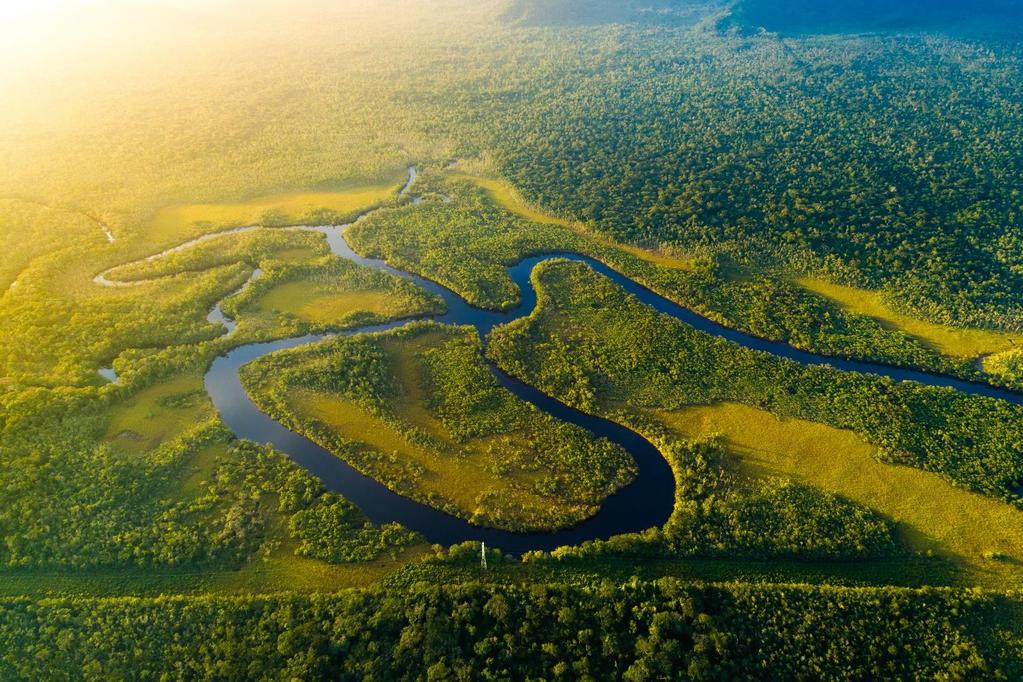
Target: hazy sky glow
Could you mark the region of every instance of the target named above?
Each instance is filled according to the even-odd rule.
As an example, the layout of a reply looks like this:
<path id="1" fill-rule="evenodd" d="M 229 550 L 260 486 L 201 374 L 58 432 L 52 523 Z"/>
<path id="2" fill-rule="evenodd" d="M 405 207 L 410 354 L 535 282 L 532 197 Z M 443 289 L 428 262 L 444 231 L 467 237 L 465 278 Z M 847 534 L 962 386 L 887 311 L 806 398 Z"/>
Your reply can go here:
<path id="1" fill-rule="evenodd" d="M 15 21 L 42 18 L 71 9 L 97 3 L 92 0 L 1 0 L 0 5 L 0 20 L 7 21 Z"/>
<path id="2" fill-rule="evenodd" d="M 0 21 L 19 21 L 51 18 L 69 10 L 94 8 L 101 10 L 122 10 L 130 7 L 161 6 L 198 9 L 215 4 L 215 0 L 204 2 L 200 0 L 0 0 Z"/>

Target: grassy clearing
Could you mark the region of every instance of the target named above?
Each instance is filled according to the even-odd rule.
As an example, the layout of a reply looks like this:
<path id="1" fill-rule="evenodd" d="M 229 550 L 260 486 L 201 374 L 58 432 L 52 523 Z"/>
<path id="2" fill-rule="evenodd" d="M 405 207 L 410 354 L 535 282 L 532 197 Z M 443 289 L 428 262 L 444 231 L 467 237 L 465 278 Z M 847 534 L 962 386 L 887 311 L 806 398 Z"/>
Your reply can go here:
<path id="1" fill-rule="evenodd" d="M 334 257 L 328 257 L 299 263 L 264 262 L 263 276 L 246 287 L 243 292 L 226 300 L 223 309 L 228 316 L 239 321 L 238 338 L 267 338 L 292 335 L 313 331 L 334 330 L 443 311 L 443 302 L 413 283 Z"/>
<path id="2" fill-rule="evenodd" d="M 471 516 L 479 511 L 477 500 L 482 491 L 487 490 L 506 495 L 510 494 L 507 483 L 489 481 L 493 476 L 476 457 L 453 457 L 437 448 L 423 447 L 411 442 L 390 422 L 365 410 L 353 401 L 328 393 L 301 391 L 295 393 L 292 406 L 296 414 L 317 420 L 345 439 L 354 441 L 371 450 L 392 456 L 421 468 L 422 472 L 415 485 L 425 496 L 436 495 L 457 507 L 463 516 Z M 432 417 L 419 410 L 398 410 L 410 423 L 428 432 L 436 433 L 437 429 Z M 412 388 L 405 380 L 399 380 L 403 388 Z"/>
<path id="3" fill-rule="evenodd" d="M 211 407 L 204 391 L 202 376 L 198 374 L 187 374 L 147 388 L 112 408 L 104 439 L 119 450 L 134 453 L 147 452 L 172 439 L 209 416 Z"/>
<path id="4" fill-rule="evenodd" d="M 1023 344 L 1023 335 L 995 330 L 975 329 L 960 329 L 933 323 L 897 312 L 887 305 L 881 292 L 835 284 L 812 278 L 799 278 L 798 283 L 810 291 L 836 302 L 846 311 L 871 317 L 888 327 L 901 330 L 946 355 L 969 358 L 1004 351 Z"/>
<path id="5" fill-rule="evenodd" d="M 398 315 L 403 312 L 390 293 L 382 290 L 358 290 L 340 293 L 330 283 L 306 280 L 282 283 L 265 294 L 251 306 L 257 314 L 268 314 L 276 312 L 292 315 L 304 321 L 316 324 L 326 324 L 335 323 L 356 312 L 366 312 L 384 316 Z"/>
<path id="6" fill-rule="evenodd" d="M 874 448 L 853 433 L 805 420 L 779 418 L 768 412 L 733 402 L 673 411 L 655 411 L 651 414 L 677 434 L 690 439 L 718 435 L 729 453 L 734 456 L 733 466 L 741 473 L 753 476 L 784 476 L 824 489 L 869 507 L 896 521 L 905 540 L 914 548 L 944 556 L 968 570 L 979 583 L 1004 587 L 1008 581 L 1017 586 L 1023 584 L 1023 512 L 993 499 L 956 488 L 936 474 L 900 466 L 887 465 L 874 459 Z M 997 561 L 983 557 L 988 552 L 997 552 L 1004 557 Z"/>
<path id="7" fill-rule="evenodd" d="M 403 183 L 396 177 L 394 182 L 363 186 L 335 192 L 293 192 L 260 197 L 237 203 L 191 204 L 168 207 L 158 211 L 146 233 L 147 241 L 156 244 L 171 243 L 213 230 L 250 224 L 290 224 L 316 222 L 317 212 L 328 211 L 343 217 L 367 209 L 395 196 Z"/>
<path id="8" fill-rule="evenodd" d="M 203 493 L 205 487 L 215 474 L 219 458 L 220 459 L 230 456 L 228 445 L 224 443 L 214 443 L 199 449 L 192 454 L 182 472 L 183 477 L 177 492 L 181 499 L 191 499 Z"/>
<path id="9" fill-rule="evenodd" d="M 211 569 L 107 569 L 52 571 L 9 570 L 0 572 L 0 596 L 26 596 L 35 598 L 67 596 L 154 596 L 167 594 L 250 593 L 256 594 L 287 591 L 310 592 L 331 592 L 342 589 L 369 586 L 432 553 L 428 546 L 420 545 L 405 550 L 396 558 L 382 557 L 374 561 L 334 565 L 290 554 L 291 548 L 283 546 L 267 558 L 255 558 L 237 570 Z"/>
<path id="10" fill-rule="evenodd" d="M 566 227 L 582 235 L 603 245 L 617 248 L 652 264 L 668 268 L 687 269 L 691 266 L 689 259 L 678 258 L 655 251 L 631 245 L 623 244 L 597 234 L 578 223 L 545 213 L 535 208 L 523 199 L 515 187 L 506 180 L 468 173 L 453 173 L 449 177 L 453 179 L 468 180 L 483 188 L 494 203 L 513 214 L 531 222 Z"/>

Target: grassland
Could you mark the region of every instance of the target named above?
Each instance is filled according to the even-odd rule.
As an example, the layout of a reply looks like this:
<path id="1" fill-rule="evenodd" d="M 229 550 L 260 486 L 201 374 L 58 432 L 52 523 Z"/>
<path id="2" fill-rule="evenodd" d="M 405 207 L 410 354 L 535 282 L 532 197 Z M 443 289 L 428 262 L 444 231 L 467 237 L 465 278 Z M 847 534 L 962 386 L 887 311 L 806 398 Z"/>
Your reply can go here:
<path id="1" fill-rule="evenodd" d="M 214 203 L 181 205 L 160 209 L 146 231 L 147 239 L 153 245 L 169 244 L 216 230 L 248 225 L 274 225 L 321 224 L 335 222 L 381 204 L 394 197 L 403 183 L 399 174 L 392 182 L 360 187 L 352 187 L 332 192 L 296 192 L 259 197 L 236 203 Z"/>
<path id="2" fill-rule="evenodd" d="M 396 409 L 412 424 L 437 440 L 436 447 L 420 446 L 408 439 L 399 427 L 361 407 L 356 402 L 323 392 L 297 391 L 290 405 L 299 419 L 315 420 L 347 440 L 357 442 L 376 452 L 389 454 L 421 470 L 419 481 L 406 481 L 420 490 L 419 496 L 429 499 L 440 499 L 445 508 L 457 508 L 460 515 L 475 519 L 484 519 L 488 511 L 483 501 L 490 495 L 498 499 L 514 500 L 535 516 L 540 501 L 516 491 L 517 483 L 529 487 L 531 478 L 526 475 L 494 477 L 492 464 L 486 456 L 485 442 L 457 446 L 439 425 L 436 418 L 423 409 L 424 398 L 409 363 L 403 363 L 405 372 L 397 376 L 404 394 Z M 388 351 L 401 353 L 410 350 L 392 347 Z"/>
<path id="3" fill-rule="evenodd" d="M 104 440 L 120 450 L 136 454 L 151 451 L 211 416 L 211 406 L 206 398 L 201 374 L 185 374 L 151 386 L 114 405 L 110 410 Z"/>
<path id="4" fill-rule="evenodd" d="M 735 403 L 723 403 L 707 406 L 696 406 L 674 411 L 655 410 L 649 413 L 672 432 L 686 439 L 718 438 L 729 456 L 724 462 L 738 474 L 755 477 L 782 476 L 831 492 L 874 510 L 895 521 L 903 538 L 912 549 L 942 556 L 968 572 L 972 581 L 991 587 L 1023 584 L 1023 511 L 1009 505 L 950 485 L 948 481 L 933 473 L 882 463 L 876 459 L 876 449 L 852 432 L 805 420 L 780 418 L 767 411 Z"/>
<path id="5" fill-rule="evenodd" d="M 299 281 L 284 283 L 272 289 L 253 303 L 252 309 L 255 314 L 284 313 L 317 325 L 337 324 L 355 312 L 366 312 L 382 316 L 388 316 L 396 312 L 393 298 L 386 291 L 372 290 L 337 292 L 320 282 Z"/>
<path id="6" fill-rule="evenodd" d="M 1023 343 L 1023 335 L 1006 331 L 971 328 L 958 328 L 930 322 L 895 310 L 887 301 L 883 292 L 836 284 L 813 278 L 799 278 L 799 284 L 814 293 L 834 301 L 847 311 L 872 318 L 893 329 L 897 329 L 931 346 L 943 354 L 964 358 L 975 358 L 1012 349 Z"/>
<path id="7" fill-rule="evenodd" d="M 408 566 L 432 555 L 431 549 L 424 544 L 407 549 L 396 557 L 384 556 L 371 561 L 342 564 L 333 564 L 293 555 L 293 545 L 285 543 L 268 555 L 256 558 L 237 568 L 126 569 L 112 568 L 61 571 L 39 570 L 0 570 L 0 596 L 26 596 L 40 598 L 66 595 L 89 596 L 155 596 L 171 594 L 209 594 L 213 593 L 246 594 L 272 593 L 289 591 L 325 593 L 377 584 Z"/>
<path id="8" fill-rule="evenodd" d="M 392 489 L 480 524 L 515 529 L 555 528 L 577 522 L 595 513 L 606 496 L 630 480 L 635 467 L 623 450 L 570 425 L 560 423 L 500 388 L 482 361 L 480 343 L 471 328 L 454 328 L 422 323 L 379 335 L 337 339 L 314 347 L 273 354 L 243 369 L 244 384 L 262 408 L 292 428 L 305 433 Z"/>
<path id="9" fill-rule="evenodd" d="M 224 302 L 224 310 L 239 323 L 238 338 L 270 338 L 314 331 L 337 330 L 402 318 L 414 317 L 443 310 L 443 301 L 410 282 L 331 256 L 297 262 L 261 261 L 262 276 L 248 285 L 243 291 Z"/>

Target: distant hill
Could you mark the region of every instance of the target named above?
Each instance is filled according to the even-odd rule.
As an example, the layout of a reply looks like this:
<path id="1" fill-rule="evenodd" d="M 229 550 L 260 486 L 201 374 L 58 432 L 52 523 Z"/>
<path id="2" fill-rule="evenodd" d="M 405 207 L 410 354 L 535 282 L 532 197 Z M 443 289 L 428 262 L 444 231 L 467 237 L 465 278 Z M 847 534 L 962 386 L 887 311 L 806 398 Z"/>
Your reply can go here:
<path id="1" fill-rule="evenodd" d="M 764 29 L 771 32 L 794 34 L 927 29 L 931 28 L 994 31 L 1001 33 L 1018 32 L 1023 21 L 1023 0 L 739 0 L 724 23 L 725 27 L 736 27 L 748 32 Z"/>
<path id="2" fill-rule="evenodd" d="M 499 17 L 503 23 L 517 26 L 578 25 L 614 23 L 647 23 L 684 25 L 696 23 L 710 12 L 725 5 L 724 0 L 511 0 Z"/>

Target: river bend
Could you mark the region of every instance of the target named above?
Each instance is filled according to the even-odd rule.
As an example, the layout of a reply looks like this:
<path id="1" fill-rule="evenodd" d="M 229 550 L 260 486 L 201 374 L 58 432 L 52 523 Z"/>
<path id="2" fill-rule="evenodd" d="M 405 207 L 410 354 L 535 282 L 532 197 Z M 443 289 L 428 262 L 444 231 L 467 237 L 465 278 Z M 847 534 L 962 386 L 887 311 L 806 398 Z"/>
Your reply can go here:
<path id="1" fill-rule="evenodd" d="M 322 481 L 326 488 L 351 500 L 374 524 L 397 522 L 423 535 L 429 542 L 448 545 L 468 540 L 481 540 L 514 554 L 534 549 L 544 550 L 663 525 L 674 507 L 674 476 L 658 450 L 642 436 L 615 423 L 579 411 L 510 376 L 490 362 L 491 371 L 503 387 L 556 418 L 584 428 L 623 447 L 635 460 L 639 473 L 633 482 L 605 500 L 596 516 L 562 531 L 519 533 L 478 526 L 402 496 L 361 473 L 309 439 L 293 432 L 258 410 L 242 386 L 238 372 L 242 366 L 272 352 L 314 343 L 330 337 L 384 331 L 405 325 L 408 319 L 331 334 L 311 335 L 241 346 L 214 360 L 205 376 L 205 386 L 224 422 L 238 437 L 273 445 Z M 447 312 L 427 318 L 440 323 L 474 326 L 484 341 L 493 328 L 531 314 L 538 298 L 529 275 L 543 261 L 556 258 L 585 263 L 646 304 L 701 331 L 732 342 L 807 365 L 828 365 L 844 371 L 866 373 L 955 389 L 967 393 L 1023 404 L 1023 395 L 997 387 L 909 369 L 815 354 L 780 342 L 769 341 L 726 327 L 663 297 L 600 262 L 575 253 L 551 253 L 527 258 L 507 269 L 521 293 L 521 302 L 512 310 L 501 312 L 478 309 L 442 285 L 353 252 L 343 236 L 348 226 L 287 228 L 323 233 L 332 253 L 339 257 L 411 281 L 444 299 Z M 208 319 L 225 325 L 225 335 L 234 332 L 235 324 L 223 314 L 219 302 Z M 227 233 L 207 234 L 144 260 L 150 260 Z M 400 195 L 407 196 L 417 175 L 414 166 Z M 132 285 L 108 280 L 103 272 L 94 281 L 105 286 Z M 238 232 L 256 228 L 238 228 Z"/>

